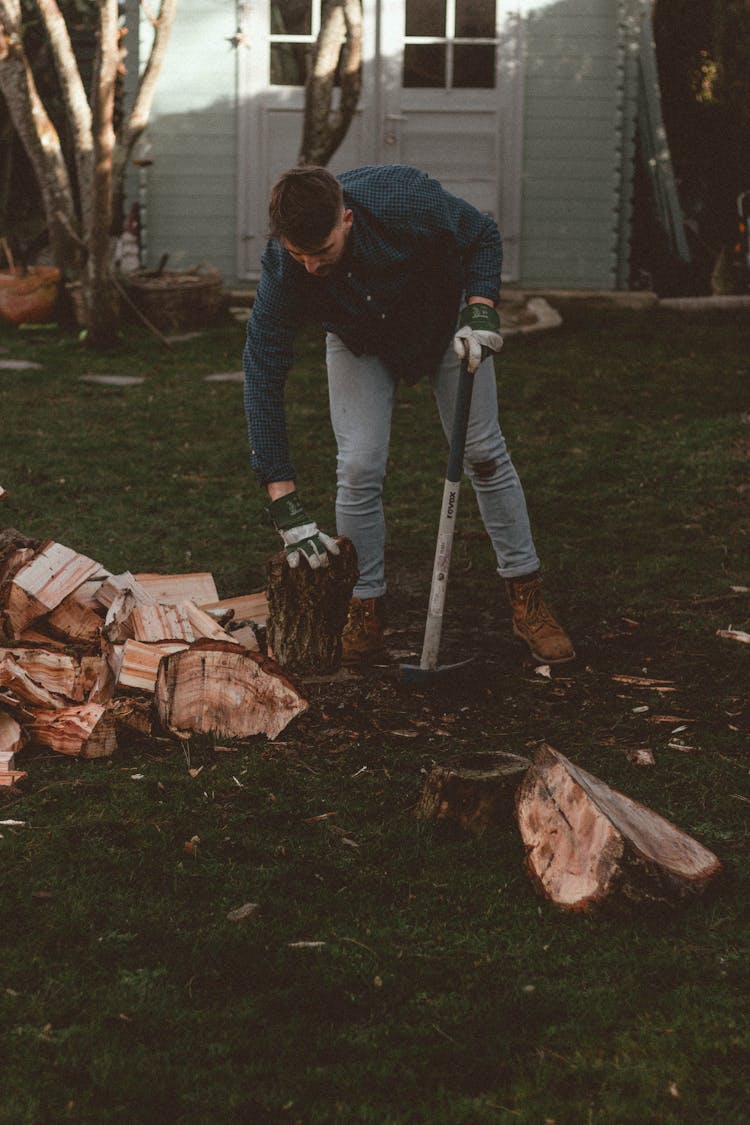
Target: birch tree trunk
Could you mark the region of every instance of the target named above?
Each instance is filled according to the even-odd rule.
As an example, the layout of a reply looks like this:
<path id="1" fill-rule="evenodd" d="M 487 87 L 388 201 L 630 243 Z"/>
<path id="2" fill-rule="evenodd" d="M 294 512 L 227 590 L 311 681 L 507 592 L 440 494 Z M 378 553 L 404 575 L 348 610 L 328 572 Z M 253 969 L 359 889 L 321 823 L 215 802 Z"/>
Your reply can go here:
<path id="1" fill-rule="evenodd" d="M 89 319 L 89 343 L 93 348 L 110 346 L 116 337 L 118 322 L 118 308 L 111 270 L 110 235 L 112 223 L 113 163 L 114 138 L 113 119 L 116 73 L 119 60 L 117 0 L 99 0 L 100 33 L 92 86 L 92 123 L 93 163 L 87 206 L 83 213 L 84 237 L 88 251 L 84 291 Z"/>
<path id="2" fill-rule="evenodd" d="M 162 0 L 157 18 L 151 18 L 155 31 L 150 55 L 138 85 L 132 110 L 123 120 L 118 139 L 114 132 L 115 85 L 121 56 L 117 0 L 98 0 L 98 47 L 91 92 L 87 98 L 67 26 L 56 0 L 34 0 L 46 31 L 69 124 L 75 167 L 76 194 L 60 139 L 39 94 L 30 62 L 24 49 L 21 0 L 0 0 L 0 88 L 7 102 L 13 123 L 29 156 L 42 196 L 54 262 L 66 277 L 80 278 L 88 323 L 87 343 L 96 348 L 111 346 L 117 335 L 119 313 L 111 267 L 110 238 L 114 216 L 122 212 L 124 177 L 130 152 L 146 125 L 177 6 L 177 0 Z"/>
<path id="3" fill-rule="evenodd" d="M 78 270 L 82 260 L 80 243 L 76 236 L 77 221 L 70 178 L 57 131 L 41 100 L 30 64 L 23 46 L 20 0 L 0 0 L 0 87 L 6 101 L 13 124 L 24 146 L 40 187 L 53 257 L 57 266 L 62 263 Z"/>
<path id="4" fill-rule="evenodd" d="M 360 0 L 324 0 L 321 12 L 321 26 L 306 84 L 303 135 L 298 161 L 300 165 L 326 165 L 340 145 L 347 133 L 359 100 L 361 89 L 362 17 Z M 340 74 L 340 95 L 338 108 L 332 108 L 337 66 Z"/>

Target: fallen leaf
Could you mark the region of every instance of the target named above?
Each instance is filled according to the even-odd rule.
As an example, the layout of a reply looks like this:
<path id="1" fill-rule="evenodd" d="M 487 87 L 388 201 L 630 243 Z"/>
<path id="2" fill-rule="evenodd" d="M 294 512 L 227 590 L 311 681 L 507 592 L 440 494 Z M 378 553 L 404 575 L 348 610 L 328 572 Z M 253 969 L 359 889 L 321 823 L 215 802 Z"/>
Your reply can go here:
<path id="1" fill-rule="evenodd" d="M 258 903 L 246 903 L 241 906 L 227 913 L 227 920 L 237 923 L 246 920 L 256 914 L 260 908 Z"/>
<path id="2" fill-rule="evenodd" d="M 190 768 L 188 771 L 192 779 L 196 777 L 204 770 L 204 766 L 196 768 Z"/>
<path id="3" fill-rule="evenodd" d="M 635 748 L 627 751 L 627 759 L 634 764 L 640 766 L 651 766 L 655 765 L 655 759 L 652 751 L 648 748 Z"/>

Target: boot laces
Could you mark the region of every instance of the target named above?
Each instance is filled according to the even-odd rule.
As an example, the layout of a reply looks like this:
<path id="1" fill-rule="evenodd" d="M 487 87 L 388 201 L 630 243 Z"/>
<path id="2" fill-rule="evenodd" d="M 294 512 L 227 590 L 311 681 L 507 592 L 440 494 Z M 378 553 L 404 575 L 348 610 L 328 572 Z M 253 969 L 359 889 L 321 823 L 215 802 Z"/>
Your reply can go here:
<path id="1" fill-rule="evenodd" d="M 530 584 L 528 591 L 521 593 L 525 603 L 525 617 L 529 625 L 534 628 L 544 625 L 558 627 L 558 624 L 544 600 L 540 583 Z"/>

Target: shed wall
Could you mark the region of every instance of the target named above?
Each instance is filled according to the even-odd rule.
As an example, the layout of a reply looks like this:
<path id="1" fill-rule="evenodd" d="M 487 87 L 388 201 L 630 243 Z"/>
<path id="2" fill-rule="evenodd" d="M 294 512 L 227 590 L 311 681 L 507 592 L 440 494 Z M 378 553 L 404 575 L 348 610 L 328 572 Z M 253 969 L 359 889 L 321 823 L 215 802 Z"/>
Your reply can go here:
<path id="1" fill-rule="evenodd" d="M 229 42 L 237 26 L 233 4 L 209 5 L 203 0 L 180 0 L 165 62 L 157 88 L 148 133 L 151 164 L 141 175 L 141 190 L 144 207 L 146 257 L 151 265 L 169 253 L 168 268 L 186 268 L 204 261 L 214 265 L 231 281 L 236 269 L 236 205 L 237 183 L 236 93 L 236 54 Z M 151 36 L 149 26 L 142 21 L 140 51 L 142 63 L 146 59 Z"/>
<path id="2" fill-rule="evenodd" d="M 525 5 L 525 60 L 520 285 L 529 288 L 615 288 L 624 284 L 628 236 L 634 97 L 627 81 L 627 41 L 624 12 L 634 5 L 626 0 L 542 0 Z M 205 260 L 221 269 L 227 281 L 235 280 L 237 263 L 237 51 L 253 50 L 242 44 L 234 50 L 229 42 L 236 28 L 234 5 L 208 6 L 204 0 L 181 0 L 148 131 L 153 163 L 141 176 L 147 261 L 152 264 L 168 252 L 169 267 L 184 268 Z M 141 24 L 140 60 L 146 59 L 150 36 L 148 25 Z"/>
<path id="3" fill-rule="evenodd" d="M 632 113 L 625 88 L 625 58 L 623 5 L 612 0 L 562 0 L 558 3 L 536 5 L 526 13 L 526 34 L 522 206 L 521 283 L 526 287 L 617 288 L 621 242 L 622 189 L 629 190 L 624 178 L 623 150 L 625 125 Z"/>

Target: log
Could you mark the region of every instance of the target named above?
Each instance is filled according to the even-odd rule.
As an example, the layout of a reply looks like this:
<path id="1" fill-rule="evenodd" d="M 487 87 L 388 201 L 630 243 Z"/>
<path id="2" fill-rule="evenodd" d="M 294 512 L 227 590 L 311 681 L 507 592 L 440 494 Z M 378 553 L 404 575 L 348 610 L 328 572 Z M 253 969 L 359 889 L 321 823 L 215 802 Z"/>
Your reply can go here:
<path id="1" fill-rule="evenodd" d="M 96 592 L 96 600 L 108 610 L 115 599 L 126 591 L 131 591 L 133 596 L 133 604 L 143 605 L 148 604 L 155 604 L 155 600 L 152 596 L 136 579 L 133 574 L 127 571 L 117 575 L 108 575 Z"/>
<path id="2" fill-rule="evenodd" d="M 32 707 L 39 707 L 51 709 L 56 709 L 65 705 L 65 699 L 50 691 L 36 682 L 24 669 L 10 652 L 6 651 L 0 657 L 0 687 L 8 690 L 14 699 Z"/>
<path id="3" fill-rule="evenodd" d="M 188 600 L 198 605 L 218 600 L 218 594 L 213 576 L 205 571 L 194 573 L 164 575 L 156 573 L 137 573 L 134 577 L 140 587 L 148 592 L 157 603 L 175 605 Z"/>
<path id="4" fill-rule="evenodd" d="M 424 784 L 415 811 L 416 818 L 449 824 L 477 837 L 492 826 L 507 824 L 512 820 L 515 794 L 520 781 L 532 764 L 528 759 L 513 754 L 500 752 L 485 752 L 462 758 L 460 762 L 433 767 Z"/>
<path id="5" fill-rule="evenodd" d="M 30 539 L 15 528 L 9 527 L 0 530 L 0 584 L 4 583 L 18 569 L 36 553 L 40 545 L 38 540 Z"/>
<path id="6" fill-rule="evenodd" d="M 269 614 L 267 626 L 269 651 L 282 667 L 299 674 L 324 674 L 337 671 L 341 663 L 341 633 L 346 622 L 349 603 L 358 575 L 358 567 L 355 547 L 347 537 L 337 539 L 340 550 L 339 556 L 330 556 L 330 566 L 313 570 L 304 562 L 294 569 L 289 567 L 283 551 L 274 555 L 268 562 L 268 592 Z"/>
<path id="7" fill-rule="evenodd" d="M 74 656 L 62 651 L 30 646 L 4 649 L 0 648 L 0 659 L 8 655 L 12 657 L 17 665 L 35 684 L 53 694 L 66 697 L 71 701 L 82 701 L 83 697 L 80 687 L 82 672 L 81 663 Z M 6 686 L 13 688 L 11 684 L 6 682 Z"/>
<path id="8" fill-rule="evenodd" d="M 59 606 L 47 617 L 47 624 L 55 634 L 75 643 L 88 644 L 95 644 L 99 638 L 105 617 L 105 611 L 96 596 L 103 580 L 98 578 L 83 583 L 79 588 L 63 599 Z"/>
<path id="9" fill-rule="evenodd" d="M 188 646 L 184 643 L 176 642 L 144 643 L 129 638 L 124 645 L 116 679 L 118 687 L 153 693 L 155 690 L 158 670 L 161 659 L 178 651 L 184 651 Z"/>
<path id="10" fill-rule="evenodd" d="M 200 608 L 207 612 L 212 613 L 224 611 L 231 612 L 233 622 L 252 622 L 259 626 L 265 626 L 269 615 L 268 596 L 264 591 L 200 604 Z"/>
<path id="11" fill-rule="evenodd" d="M 264 734 L 270 739 L 276 738 L 291 720 L 306 710 L 308 703 L 274 661 L 229 642 L 202 640 L 185 650 L 163 658 L 159 666 L 155 695 L 156 712 L 164 729 L 179 738 L 185 739 L 195 732 L 239 739 Z"/>
<path id="12" fill-rule="evenodd" d="M 134 606 L 130 614 L 129 623 L 133 639 L 140 642 L 147 643 L 166 641 L 178 641 L 190 643 L 197 639 L 187 611 L 188 605 L 175 605 L 156 604 L 144 606 Z"/>
<path id="13" fill-rule="evenodd" d="M 88 759 L 111 756 L 116 748 L 116 733 L 115 718 L 104 705 L 90 702 L 85 704 L 68 707 L 53 711 L 40 709 L 35 712 L 34 719 L 29 728 L 29 736 L 33 742 L 47 747 L 59 753 Z"/>
<path id="14" fill-rule="evenodd" d="M 722 868 L 714 854 L 665 818 L 638 802 L 613 789 L 546 744 L 540 748 L 518 791 L 517 817 L 526 852 L 526 867 L 537 888 L 550 900 L 565 910 L 587 910 L 619 897 L 634 902 L 672 903 L 705 890 Z"/>
<path id="15" fill-rule="evenodd" d="M 97 562 L 61 544 L 47 540 L 36 555 L 7 579 L 0 590 L 0 607 L 4 611 L 5 631 L 11 636 L 17 638 L 33 621 L 55 609 L 68 595 L 102 569 Z"/>
<path id="16" fill-rule="evenodd" d="M 0 752 L 5 755 L 15 755 L 22 749 L 25 742 L 22 727 L 14 717 L 6 711 L 0 710 Z"/>

